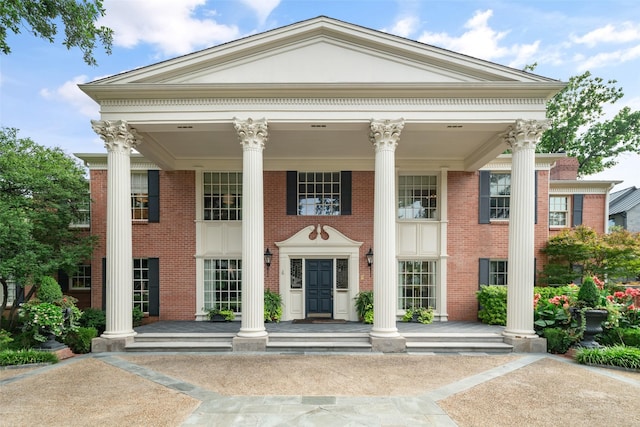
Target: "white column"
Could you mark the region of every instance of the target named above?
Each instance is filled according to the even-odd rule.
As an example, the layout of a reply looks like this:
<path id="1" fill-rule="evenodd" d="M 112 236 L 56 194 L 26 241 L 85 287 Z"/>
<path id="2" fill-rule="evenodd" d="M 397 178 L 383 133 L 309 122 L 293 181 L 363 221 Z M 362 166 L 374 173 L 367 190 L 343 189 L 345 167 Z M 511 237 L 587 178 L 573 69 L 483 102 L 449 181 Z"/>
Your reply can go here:
<path id="1" fill-rule="evenodd" d="M 448 169 L 443 167 L 440 173 L 439 200 L 440 222 L 440 239 L 438 275 L 439 286 L 439 290 L 436 294 L 438 307 L 439 321 L 448 321 L 447 297 L 448 287 L 447 288 L 448 278 L 448 268 L 447 270 L 448 255 Z"/>
<path id="2" fill-rule="evenodd" d="M 130 160 L 131 149 L 135 147 L 141 140 L 134 130 L 130 129 L 125 121 L 92 121 L 93 130 L 104 140 L 108 153 L 107 209 L 106 262 L 106 327 L 102 338 L 122 338 L 135 335 L 132 323 L 133 292 L 132 263 L 132 246 Z"/>
<path id="3" fill-rule="evenodd" d="M 395 184 L 395 150 L 404 126 L 404 120 L 400 119 L 392 121 L 387 120 L 381 121 L 372 120 L 370 124 L 370 140 L 375 148 L 374 214 L 373 247 L 374 256 L 373 265 L 374 321 L 371 333 L 372 337 L 390 338 L 399 336 L 396 324 L 397 298 L 396 251 L 396 213 Z"/>
<path id="4" fill-rule="evenodd" d="M 508 281 L 507 322 L 504 334 L 509 336 L 520 337 L 536 337 L 533 325 L 534 252 L 535 244 L 534 236 L 535 216 L 535 148 L 543 133 L 548 126 L 546 121 L 524 120 L 518 120 L 510 128 L 505 135 L 505 139 L 512 151 L 511 187 L 509 216 Z"/>
<path id="5" fill-rule="evenodd" d="M 268 138 L 267 119 L 256 120 L 248 119 L 246 120 L 234 120 L 234 125 L 243 149 L 243 174 L 242 237 L 242 315 L 241 326 L 238 336 L 249 338 L 267 336 L 264 324 L 264 234 L 263 169 L 263 160 L 262 153 Z"/>

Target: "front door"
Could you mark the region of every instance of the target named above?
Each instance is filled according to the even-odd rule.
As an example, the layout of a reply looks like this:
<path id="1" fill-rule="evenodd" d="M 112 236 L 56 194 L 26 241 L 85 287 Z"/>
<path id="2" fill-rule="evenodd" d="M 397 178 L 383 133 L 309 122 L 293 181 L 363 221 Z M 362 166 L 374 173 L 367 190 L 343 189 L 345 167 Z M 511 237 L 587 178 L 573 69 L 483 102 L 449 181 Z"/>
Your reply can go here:
<path id="1" fill-rule="evenodd" d="M 306 317 L 332 317 L 333 301 L 333 260 L 323 260 L 306 260 L 305 270 L 306 272 L 305 284 L 306 304 Z"/>

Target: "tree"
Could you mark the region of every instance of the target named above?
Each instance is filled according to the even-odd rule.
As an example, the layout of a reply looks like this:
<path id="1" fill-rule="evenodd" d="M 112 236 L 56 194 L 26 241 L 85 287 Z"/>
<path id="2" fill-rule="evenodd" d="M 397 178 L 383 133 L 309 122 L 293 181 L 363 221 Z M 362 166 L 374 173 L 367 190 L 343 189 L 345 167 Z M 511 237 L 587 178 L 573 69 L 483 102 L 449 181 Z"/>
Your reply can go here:
<path id="1" fill-rule="evenodd" d="M 92 65 L 98 65 L 93 54 L 97 40 L 104 46 L 106 53 L 110 55 L 113 36 L 112 30 L 104 26 L 96 27 L 95 20 L 106 13 L 100 0 L 0 0 L 0 50 L 5 54 L 9 54 L 11 50 L 7 42 L 7 30 L 19 35 L 23 29 L 35 36 L 45 39 L 52 43 L 58 31 L 58 24 L 60 19 L 64 27 L 65 37 L 62 43 L 69 49 L 77 46 L 82 52 L 85 63 Z"/>
<path id="2" fill-rule="evenodd" d="M 88 183 L 84 175 L 84 169 L 75 161 L 57 148 L 49 148 L 38 145 L 29 139 L 19 139 L 17 129 L 0 128 L 0 280 L 3 289 L 2 314 L 6 308 L 8 291 L 7 280 L 13 280 L 20 286 L 33 285 L 25 300 L 30 298 L 43 278 L 55 274 L 61 269 L 72 274 L 80 263 L 90 257 L 94 239 L 85 232 L 69 225 L 80 220 L 83 213 L 79 207 L 88 200 Z"/>
<path id="3" fill-rule="evenodd" d="M 616 81 L 611 79 L 605 83 L 602 78 L 594 77 L 588 72 L 570 78 L 567 86 L 547 103 L 547 118 L 551 119 L 551 126 L 543 135 L 537 147 L 537 152 L 552 153 L 564 152 L 569 156 L 577 158 L 579 162 L 579 175 L 583 176 L 593 174 L 614 166 L 619 155 L 628 152 L 638 152 L 640 148 L 640 111 L 633 112 L 627 107 L 622 108 L 612 119 L 604 120 L 604 107 L 608 104 L 613 104 L 623 97 L 622 89 L 615 87 Z"/>

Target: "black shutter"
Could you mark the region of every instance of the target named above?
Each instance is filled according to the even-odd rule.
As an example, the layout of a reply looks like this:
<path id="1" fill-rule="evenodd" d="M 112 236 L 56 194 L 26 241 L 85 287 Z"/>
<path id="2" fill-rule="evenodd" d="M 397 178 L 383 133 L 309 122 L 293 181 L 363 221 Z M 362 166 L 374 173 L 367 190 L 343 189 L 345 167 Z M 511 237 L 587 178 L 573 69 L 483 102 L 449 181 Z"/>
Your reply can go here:
<path id="1" fill-rule="evenodd" d="M 24 302 L 25 296 L 25 290 L 23 286 L 16 282 L 15 287 L 15 295 L 14 304 L 18 305 Z"/>
<path id="2" fill-rule="evenodd" d="M 148 222 L 155 223 L 160 222 L 159 190 L 159 170 L 150 170 L 147 172 L 148 182 Z"/>
<path id="3" fill-rule="evenodd" d="M 149 291 L 149 316 L 159 316 L 159 271 L 159 258 L 148 258 L 148 275 L 149 283 L 148 281 Z"/>
<path id="4" fill-rule="evenodd" d="M 69 277 L 64 270 L 59 270 L 58 273 L 58 282 L 60 286 L 63 293 L 68 292 L 69 290 Z"/>
<path id="5" fill-rule="evenodd" d="M 298 175 L 297 171 L 287 171 L 286 180 L 286 215 L 298 215 L 298 198 L 297 187 Z"/>
<path id="6" fill-rule="evenodd" d="M 537 263 L 537 258 L 534 258 L 534 282 L 533 280 L 534 286 L 537 286 L 537 267 L 536 269 Z"/>
<path id="7" fill-rule="evenodd" d="M 573 203 L 572 222 L 572 226 L 577 226 L 582 224 L 583 218 L 583 204 L 584 194 L 573 194 Z"/>
<path id="8" fill-rule="evenodd" d="M 490 171 L 479 171 L 479 224 L 486 224 L 490 223 Z"/>
<path id="9" fill-rule="evenodd" d="M 540 172 L 536 170 L 535 173 L 535 178 L 534 180 L 535 184 L 535 188 L 534 190 L 535 194 L 534 205 L 535 206 L 534 211 L 534 223 L 537 224 L 538 222 L 538 172 Z"/>
<path id="10" fill-rule="evenodd" d="M 106 263 L 107 261 L 105 256 L 103 259 L 102 257 L 102 311 L 106 310 Z"/>
<path id="11" fill-rule="evenodd" d="M 352 171 L 341 171 L 341 196 L 340 194 L 341 202 L 341 215 L 352 215 Z"/>
<path id="12" fill-rule="evenodd" d="M 479 261 L 479 285 L 489 285 L 489 277 L 490 263 L 490 259 L 488 258 L 480 258 Z"/>

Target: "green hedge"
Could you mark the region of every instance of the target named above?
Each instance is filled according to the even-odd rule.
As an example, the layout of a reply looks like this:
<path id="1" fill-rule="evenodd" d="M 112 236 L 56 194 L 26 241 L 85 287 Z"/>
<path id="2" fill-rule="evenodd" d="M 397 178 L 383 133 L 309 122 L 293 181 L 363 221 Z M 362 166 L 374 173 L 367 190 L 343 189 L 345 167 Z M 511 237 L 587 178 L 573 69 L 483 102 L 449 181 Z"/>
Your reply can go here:
<path id="1" fill-rule="evenodd" d="M 500 325 L 505 326 L 507 318 L 507 286 L 489 285 L 482 285 L 480 289 L 477 293 L 477 298 L 480 305 L 480 309 L 478 313 L 478 317 L 481 322 L 492 325 Z"/>
<path id="2" fill-rule="evenodd" d="M 81 327 L 76 331 L 70 331 L 66 336 L 64 341 L 75 354 L 83 354 L 91 352 L 91 343 L 92 339 L 96 337 L 98 332 L 96 328 L 90 327 Z"/>
<path id="3" fill-rule="evenodd" d="M 583 364 L 612 366 L 635 370 L 640 370 L 640 349 L 634 347 L 616 346 L 611 347 L 595 348 L 580 348 L 576 353 L 575 359 L 579 363 Z"/>
<path id="4" fill-rule="evenodd" d="M 22 365 L 26 364 L 45 363 L 57 363 L 58 359 L 55 353 L 41 351 L 30 349 L 23 349 L 19 350 L 6 350 L 0 351 L 0 366 Z"/>
<path id="5" fill-rule="evenodd" d="M 610 329 L 605 329 L 605 331 L 597 336 L 597 341 L 602 345 L 608 346 L 621 345 L 640 348 L 640 329 L 636 328 L 612 328 Z"/>

